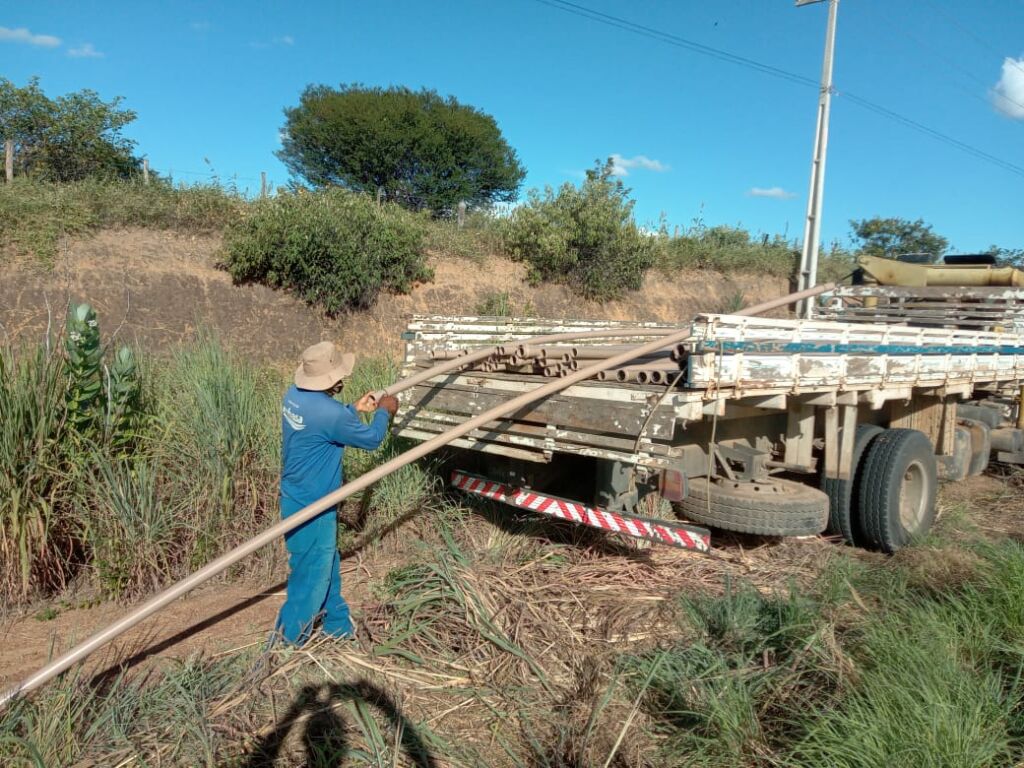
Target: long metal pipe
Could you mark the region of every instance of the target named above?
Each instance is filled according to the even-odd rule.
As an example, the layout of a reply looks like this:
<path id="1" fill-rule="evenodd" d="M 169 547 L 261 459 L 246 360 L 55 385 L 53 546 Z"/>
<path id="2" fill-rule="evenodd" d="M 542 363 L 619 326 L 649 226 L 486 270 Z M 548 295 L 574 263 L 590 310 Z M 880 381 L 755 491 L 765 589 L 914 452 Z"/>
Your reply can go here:
<path id="1" fill-rule="evenodd" d="M 537 387 L 476 416 L 386 462 L 279 522 L 168 588 L 48 664 L 0 696 L 0 709 L 16 697 L 37 688 L 152 615 L 242 559 L 352 495 L 370 487 L 382 478 L 481 426 L 515 411 L 526 405 L 583 381 L 608 368 L 619 367 L 640 355 L 673 346 L 689 336 L 689 329 L 675 329 L 671 333 L 641 345 L 635 349 L 594 363 Z M 736 314 L 752 315 L 792 303 L 821 293 L 835 286 L 829 284 L 796 293 L 749 308 Z M 437 374 L 427 370 L 427 377 L 417 374 L 386 389 L 389 394 L 395 394 Z M 436 368 L 456 367 L 472 355 L 443 363 Z"/>

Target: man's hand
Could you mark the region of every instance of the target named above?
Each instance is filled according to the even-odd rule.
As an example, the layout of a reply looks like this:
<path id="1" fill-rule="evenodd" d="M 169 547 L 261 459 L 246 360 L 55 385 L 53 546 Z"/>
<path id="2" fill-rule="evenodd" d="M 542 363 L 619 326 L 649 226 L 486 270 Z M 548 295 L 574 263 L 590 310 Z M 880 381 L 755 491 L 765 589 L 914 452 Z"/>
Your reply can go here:
<path id="1" fill-rule="evenodd" d="M 357 411 L 363 413 L 371 413 L 377 409 L 378 405 L 374 398 L 372 393 L 367 393 L 355 402 L 354 406 Z"/>
<path id="2" fill-rule="evenodd" d="M 393 418 L 399 408 L 399 403 L 396 397 L 389 395 L 384 395 L 377 404 L 377 407 L 385 409 Z"/>

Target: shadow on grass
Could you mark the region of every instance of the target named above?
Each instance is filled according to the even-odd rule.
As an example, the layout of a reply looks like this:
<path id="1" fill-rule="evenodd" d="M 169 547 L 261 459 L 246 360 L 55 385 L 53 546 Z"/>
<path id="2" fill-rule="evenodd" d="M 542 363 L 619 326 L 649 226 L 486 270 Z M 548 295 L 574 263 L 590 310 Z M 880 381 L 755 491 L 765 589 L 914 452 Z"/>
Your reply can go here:
<path id="1" fill-rule="evenodd" d="M 376 747 L 390 747 L 397 744 L 400 753 L 417 768 L 436 768 L 437 764 L 415 727 L 404 715 L 385 691 L 363 680 L 350 684 L 307 685 L 301 689 L 291 705 L 269 734 L 260 739 L 243 764 L 243 768 L 273 768 L 281 754 L 286 740 L 297 726 L 302 726 L 302 742 L 305 754 L 305 764 L 311 766 L 341 766 L 351 751 L 350 727 L 340 712 L 348 702 L 351 715 L 358 717 L 362 705 L 368 705 L 382 713 L 390 728 L 385 730 L 364 724 L 363 734 L 377 741 Z"/>

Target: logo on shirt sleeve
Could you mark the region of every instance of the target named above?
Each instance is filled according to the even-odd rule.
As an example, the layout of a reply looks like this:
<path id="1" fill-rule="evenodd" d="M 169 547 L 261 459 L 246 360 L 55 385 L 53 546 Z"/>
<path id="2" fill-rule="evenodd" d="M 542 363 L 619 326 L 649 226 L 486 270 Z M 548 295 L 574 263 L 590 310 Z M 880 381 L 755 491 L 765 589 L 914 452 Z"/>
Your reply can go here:
<path id="1" fill-rule="evenodd" d="M 285 421 L 293 430 L 300 431 L 306 428 L 303 417 L 300 415 L 295 413 L 286 405 L 282 407 L 282 414 Z"/>

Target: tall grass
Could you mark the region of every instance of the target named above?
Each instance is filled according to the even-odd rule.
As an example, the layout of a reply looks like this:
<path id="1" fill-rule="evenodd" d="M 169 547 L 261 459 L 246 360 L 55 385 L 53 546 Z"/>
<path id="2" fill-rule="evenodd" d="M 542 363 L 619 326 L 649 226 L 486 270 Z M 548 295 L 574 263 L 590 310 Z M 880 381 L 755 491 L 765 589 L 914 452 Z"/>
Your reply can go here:
<path id="1" fill-rule="evenodd" d="M 67 382 L 62 358 L 42 345 L 21 354 L 7 348 L 0 349 L 0 563 L 0 596 L 27 598 L 35 590 L 47 591 L 63 586 L 73 568 L 76 546 L 73 526 L 66 516 L 66 509 L 75 484 L 74 467 L 68 450 L 69 438 L 65 415 L 65 397 Z"/>
<path id="2" fill-rule="evenodd" d="M 281 457 L 280 397 L 288 382 L 277 372 L 254 365 L 228 351 L 214 336 L 202 335 L 164 359 L 139 358 L 130 442 L 99 428 L 87 434 L 72 430 L 66 415 L 72 381 L 59 339 L 46 346 L 0 350 L 0 554 L 6 567 L 0 570 L 0 601 L 16 603 L 58 592 L 74 575 L 87 575 L 104 596 L 130 599 L 179 578 L 278 520 L 278 485 Z M 426 466 L 410 465 L 386 477 L 352 504 L 359 510 L 359 523 L 385 527 L 426 504 L 434 494 L 435 478 Z M 360 359 L 343 396 L 349 401 L 393 383 L 399 374 L 395 362 L 381 358 Z M 408 447 L 389 434 L 379 451 L 346 450 L 345 478 L 353 479 Z M 278 563 L 279 548 L 270 548 L 231 571 L 236 575 Z"/>
<path id="3" fill-rule="evenodd" d="M 467 214 L 463 226 L 459 227 L 455 219 L 439 219 L 423 213 L 423 220 L 426 234 L 424 244 L 427 252 L 445 257 L 455 257 L 480 261 L 489 256 L 506 254 L 503 230 L 504 220 L 488 211 L 474 211 Z"/>
<path id="4" fill-rule="evenodd" d="M 723 272 L 754 272 L 784 277 L 794 274 L 799 262 L 799 253 L 794 244 L 779 236 L 755 239 L 748 231 L 738 227 L 720 226 L 707 227 L 699 223 L 677 236 L 670 236 L 664 231 L 658 239 L 660 243 L 658 265 L 661 270 L 670 272 L 683 269 L 702 269 Z"/>
<path id="5" fill-rule="evenodd" d="M 56 255 L 62 235 L 73 236 L 86 234 L 104 228 L 133 226 L 190 231 L 218 231 L 238 217 L 247 204 L 244 198 L 235 190 L 214 184 L 185 185 L 175 186 L 167 182 L 155 182 L 147 185 L 136 181 L 89 179 L 72 183 L 54 184 L 18 178 L 14 183 L 0 186 L 0 230 L 4 233 L 5 244 L 47 262 Z"/>
<path id="6" fill-rule="evenodd" d="M 18 602 L 59 591 L 74 575 L 91 573 L 104 595 L 129 596 L 153 589 L 251 535 L 277 517 L 276 484 L 280 466 L 279 403 L 282 382 L 276 375 L 254 367 L 227 353 L 216 339 L 205 337 L 158 365 L 146 360 L 129 442 L 101 430 L 73 431 L 67 417 L 68 392 L 74 385 L 58 339 L 53 345 L 0 350 L 0 540 L 0 600 Z"/>
<path id="7" fill-rule="evenodd" d="M 161 392 L 156 418 L 162 427 L 159 443 L 152 447 L 176 480 L 177 492 L 183 494 L 196 522 L 192 564 L 197 564 L 250 536 L 252 532 L 266 525 L 276 514 L 277 495 L 275 489 L 280 463 L 279 398 L 284 382 L 227 351 L 214 337 L 201 337 L 195 344 L 179 349 L 157 377 L 155 385 Z"/>

